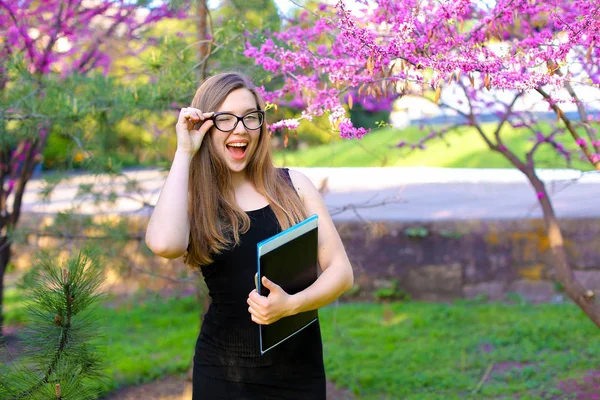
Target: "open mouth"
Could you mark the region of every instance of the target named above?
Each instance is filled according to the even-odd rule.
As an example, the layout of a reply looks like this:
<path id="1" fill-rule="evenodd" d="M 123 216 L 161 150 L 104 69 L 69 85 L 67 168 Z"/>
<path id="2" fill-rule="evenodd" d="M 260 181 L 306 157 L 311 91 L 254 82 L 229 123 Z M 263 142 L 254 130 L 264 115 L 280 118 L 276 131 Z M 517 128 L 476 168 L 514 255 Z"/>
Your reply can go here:
<path id="1" fill-rule="evenodd" d="M 249 143 L 233 143 L 226 146 L 230 154 L 234 159 L 239 160 L 243 159 L 245 155 L 248 144 Z"/>

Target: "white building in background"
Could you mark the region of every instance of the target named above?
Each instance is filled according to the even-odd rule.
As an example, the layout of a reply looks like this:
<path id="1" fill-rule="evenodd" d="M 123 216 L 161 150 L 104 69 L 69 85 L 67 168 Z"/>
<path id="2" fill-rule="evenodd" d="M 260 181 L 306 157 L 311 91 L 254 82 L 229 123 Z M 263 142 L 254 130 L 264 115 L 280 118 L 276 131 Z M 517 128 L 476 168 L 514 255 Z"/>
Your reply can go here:
<path id="1" fill-rule="evenodd" d="M 392 111 L 390 115 L 390 123 L 394 128 L 398 128 L 400 129 L 408 127 L 413 120 L 431 118 L 440 115 L 441 111 L 440 107 L 431 101 L 419 96 L 411 95 L 407 95 L 401 97 L 394 102 Z"/>

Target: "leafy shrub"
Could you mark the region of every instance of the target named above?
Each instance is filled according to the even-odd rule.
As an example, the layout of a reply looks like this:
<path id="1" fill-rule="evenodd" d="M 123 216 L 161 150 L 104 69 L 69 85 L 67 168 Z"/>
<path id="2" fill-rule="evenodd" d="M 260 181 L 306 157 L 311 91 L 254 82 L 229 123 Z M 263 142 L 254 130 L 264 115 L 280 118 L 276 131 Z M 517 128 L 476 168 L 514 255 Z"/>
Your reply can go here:
<path id="1" fill-rule="evenodd" d="M 398 280 L 395 279 L 391 281 L 391 285 L 387 287 L 382 287 L 374 291 L 373 296 L 378 300 L 386 300 L 409 301 L 411 300 L 411 295 L 398 287 Z"/>

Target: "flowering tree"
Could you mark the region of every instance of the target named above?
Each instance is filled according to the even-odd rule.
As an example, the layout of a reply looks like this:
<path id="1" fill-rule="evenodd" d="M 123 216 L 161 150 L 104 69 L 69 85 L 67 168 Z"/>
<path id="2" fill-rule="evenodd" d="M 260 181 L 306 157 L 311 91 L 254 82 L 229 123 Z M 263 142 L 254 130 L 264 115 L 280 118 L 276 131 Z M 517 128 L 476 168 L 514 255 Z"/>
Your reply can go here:
<path id="1" fill-rule="evenodd" d="M 2 306 L 4 274 L 10 258 L 11 236 L 19 220 L 25 186 L 42 158 L 41 154 L 50 132 L 57 131 L 71 138 L 87 156 L 94 155 L 88 150 L 94 142 L 100 142 L 112 123 L 126 117 L 127 105 L 143 109 L 159 102 L 167 104 L 169 93 L 163 99 L 148 89 L 141 94 L 135 88 L 124 90 L 107 76 L 111 62 L 110 52 L 115 39 L 130 46 L 131 51 L 140 52 L 145 47 L 139 44 L 140 35 L 148 25 L 164 18 L 186 15 L 182 12 L 175 13 L 166 5 L 145 1 L 113 1 L 50 0 L 41 2 L 28 0 L 12 1 L 0 0 L 0 136 L 0 337 L 2 330 Z M 105 171 L 115 170 L 110 158 L 90 157 L 88 162 Z M 86 136 L 91 124 L 96 135 L 92 138 Z"/>
<path id="2" fill-rule="evenodd" d="M 344 138 L 359 139 L 370 132 L 370 127 L 354 126 L 345 113 L 356 101 L 353 90 L 359 98 L 371 95 L 383 99 L 394 93 L 423 95 L 456 116 L 454 125 L 433 127 L 416 143 L 399 142 L 398 146 L 406 151 L 425 149 L 428 142 L 449 135 L 462 125 L 472 127 L 492 151 L 500 153 L 528 177 L 542 208 L 551 249 L 555 258 L 556 276 L 568 294 L 596 324 L 600 327 L 600 305 L 594 301 L 595 293 L 576 279 L 570 267 L 560 228 L 545 185 L 536 172 L 536 151 L 542 146 L 551 146 L 568 166 L 575 156 L 587 161 L 592 169 L 600 170 L 600 141 L 597 136 L 600 113 L 592 101 L 600 96 L 600 3 L 586 0 L 374 0 L 351 3 L 340 1 L 334 6 L 319 4 L 313 9 L 305 8 L 297 18 L 290 20 L 287 28 L 264 39 L 249 37 L 245 54 L 274 75 L 283 77 L 284 84 L 281 88 L 263 93 L 269 102 L 276 103 L 300 96 L 306 106 L 299 119 L 280 121 L 274 124 L 276 129 L 297 127 L 300 120 L 328 113 L 330 122 Z M 528 135 L 533 144 L 526 154 L 519 154 L 509 148 L 503 139 L 511 126 Z M 539 121 L 535 110 L 550 110 L 557 118 L 552 122 Z M 481 123 L 490 113 L 496 118 L 491 131 Z"/>

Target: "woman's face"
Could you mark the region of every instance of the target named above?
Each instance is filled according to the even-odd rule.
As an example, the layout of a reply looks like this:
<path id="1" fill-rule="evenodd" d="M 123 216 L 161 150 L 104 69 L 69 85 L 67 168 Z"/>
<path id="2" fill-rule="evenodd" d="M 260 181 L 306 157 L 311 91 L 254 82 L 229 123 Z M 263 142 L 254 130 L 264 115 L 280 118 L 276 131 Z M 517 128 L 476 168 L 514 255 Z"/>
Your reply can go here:
<path id="1" fill-rule="evenodd" d="M 258 145 L 261 129 L 247 129 L 241 121 L 238 121 L 236 127 L 232 131 L 226 132 L 219 130 L 215 127 L 211 128 L 211 138 L 212 144 L 219 157 L 223 160 L 232 172 L 240 172 L 244 170 L 255 151 Z M 250 112 L 257 109 L 257 102 L 253 94 L 248 89 L 240 88 L 231 92 L 216 112 L 225 112 L 241 117 L 245 116 Z M 236 119 L 229 115 L 216 115 L 214 123 L 222 127 L 232 126 Z M 250 127 L 257 125 L 257 114 L 250 114 L 246 120 L 246 124 Z"/>

